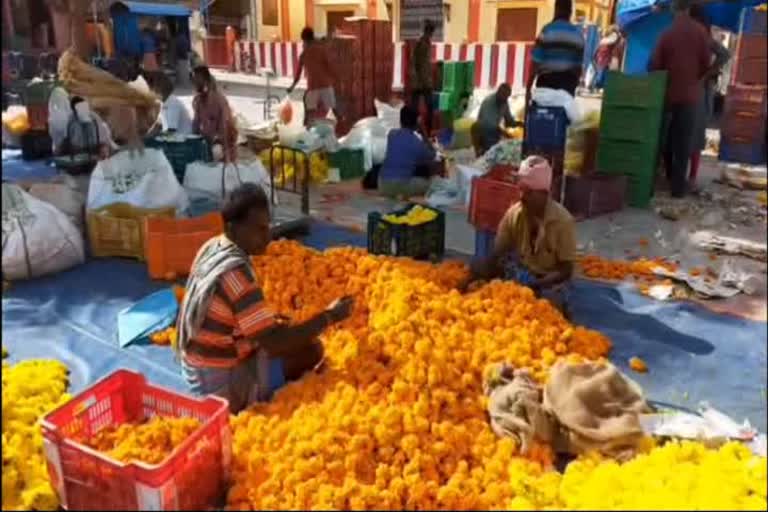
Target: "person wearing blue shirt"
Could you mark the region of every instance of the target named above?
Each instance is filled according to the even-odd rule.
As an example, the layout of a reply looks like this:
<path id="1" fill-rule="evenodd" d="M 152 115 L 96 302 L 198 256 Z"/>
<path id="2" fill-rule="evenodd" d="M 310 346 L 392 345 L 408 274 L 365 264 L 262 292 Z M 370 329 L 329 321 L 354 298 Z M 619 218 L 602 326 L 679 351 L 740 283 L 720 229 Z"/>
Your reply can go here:
<path id="1" fill-rule="evenodd" d="M 379 191 L 385 196 L 395 198 L 405 198 L 424 195 L 429 188 L 430 180 L 434 166 L 436 153 L 429 141 L 423 138 L 417 133 L 418 127 L 418 113 L 413 107 L 406 105 L 401 109 L 400 116 L 401 128 L 392 130 L 388 135 L 386 155 L 379 173 Z"/>
<path id="2" fill-rule="evenodd" d="M 582 70 L 583 56 L 585 43 L 582 28 L 570 22 L 572 11 L 572 0 L 556 0 L 554 19 L 543 27 L 537 39 L 532 53 L 533 69 L 528 81 L 526 89 L 526 105 L 530 104 L 531 90 L 535 82 L 537 87 L 566 90 L 569 94 L 574 95 L 579 82 Z"/>

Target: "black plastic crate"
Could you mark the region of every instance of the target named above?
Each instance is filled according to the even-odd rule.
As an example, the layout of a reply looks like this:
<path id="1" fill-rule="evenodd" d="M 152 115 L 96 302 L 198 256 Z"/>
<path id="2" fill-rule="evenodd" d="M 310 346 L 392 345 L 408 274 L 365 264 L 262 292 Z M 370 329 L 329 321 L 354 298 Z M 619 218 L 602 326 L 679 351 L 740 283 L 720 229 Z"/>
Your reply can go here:
<path id="1" fill-rule="evenodd" d="M 193 136 L 189 136 L 184 140 L 163 140 L 163 138 L 151 138 L 146 141 L 145 145 L 150 148 L 154 148 L 162 150 L 171 165 L 179 183 L 183 183 L 187 165 L 196 161 L 210 162 L 212 159 L 211 151 L 207 142 L 203 137 Z"/>
<path id="2" fill-rule="evenodd" d="M 21 136 L 22 158 L 25 160 L 35 160 L 47 158 L 52 156 L 52 141 L 50 136 L 46 130 L 30 130 Z"/>
<path id="3" fill-rule="evenodd" d="M 368 216 L 367 237 L 368 252 L 372 254 L 394 256 L 436 261 L 442 259 L 445 251 L 445 212 L 425 206 L 423 208 L 431 210 L 437 213 L 437 217 L 431 221 L 414 226 L 402 224 L 394 224 L 383 219 L 384 215 L 378 212 L 370 212 Z M 404 208 L 389 213 L 397 216 L 407 214 L 416 204 L 411 204 Z"/>

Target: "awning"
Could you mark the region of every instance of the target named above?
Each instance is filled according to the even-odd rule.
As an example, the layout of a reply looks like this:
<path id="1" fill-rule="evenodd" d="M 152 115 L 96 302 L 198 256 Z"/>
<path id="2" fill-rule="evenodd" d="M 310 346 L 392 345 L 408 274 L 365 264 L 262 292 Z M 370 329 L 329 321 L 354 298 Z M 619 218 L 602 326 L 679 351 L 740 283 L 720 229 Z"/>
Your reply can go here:
<path id="1" fill-rule="evenodd" d="M 145 2 L 119 1 L 112 5 L 123 5 L 133 14 L 144 16 L 167 17 L 190 17 L 192 10 L 182 5 L 174 4 L 155 3 Z"/>
<path id="2" fill-rule="evenodd" d="M 704 10 L 707 14 L 712 25 L 732 32 L 738 32 L 741 12 L 743 8 L 752 7 L 764 3 L 766 0 L 698 0 L 704 4 Z M 619 0 L 616 7 L 617 19 L 619 25 L 623 28 L 646 16 L 651 14 L 660 8 L 668 8 L 671 2 L 670 0 Z"/>

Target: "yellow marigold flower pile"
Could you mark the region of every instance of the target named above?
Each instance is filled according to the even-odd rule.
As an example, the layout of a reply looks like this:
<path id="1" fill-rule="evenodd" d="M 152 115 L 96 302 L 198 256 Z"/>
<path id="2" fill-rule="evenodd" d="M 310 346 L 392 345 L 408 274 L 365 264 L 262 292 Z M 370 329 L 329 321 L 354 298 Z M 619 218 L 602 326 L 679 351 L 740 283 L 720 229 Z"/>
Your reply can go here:
<path id="1" fill-rule="evenodd" d="M 529 289 L 511 283 L 493 282 L 466 296 L 453 289 L 466 275 L 466 267 L 456 263 L 433 265 L 406 260 L 371 256 L 359 249 L 333 249 L 320 253 L 291 242 L 272 243 L 266 255 L 253 259 L 267 300 L 278 312 L 296 319 L 310 316 L 341 295 L 354 295 L 357 301 L 351 318 L 323 335 L 328 365 L 323 373 L 309 375 L 279 391 L 271 403 L 256 406 L 233 419 L 233 486 L 228 497 L 232 508 L 398 509 L 502 508 L 522 492 L 530 499 L 548 499 L 557 493 L 555 487 L 517 489 L 512 483 L 539 473 L 544 484 L 554 478 L 543 471 L 552 462 L 549 449 L 539 446 L 522 460 L 513 441 L 498 439 L 488 425 L 481 378 L 487 365 L 503 361 L 530 368 L 541 380 L 558 357 L 600 358 L 610 350 L 610 342 L 598 333 L 570 325 L 547 301 L 537 300 Z"/>
<path id="2" fill-rule="evenodd" d="M 86 445 L 105 454 L 114 459 L 123 462 L 133 462 L 137 461 L 149 464 L 158 464 L 171 454 L 182 442 L 201 426 L 200 421 L 194 418 L 178 418 L 155 416 L 148 421 L 140 424 L 128 423 L 103 429 L 90 438 L 81 441 Z"/>
<path id="3" fill-rule="evenodd" d="M 56 510 L 59 505 L 58 498 L 50 483 L 43 450 L 43 439 L 38 420 L 70 398 L 66 392 L 68 381 L 66 367 L 58 361 L 44 360 L 30 360 L 11 365 L 3 361 L 2 370 L 2 506 L 3 510 Z"/>
<path id="4" fill-rule="evenodd" d="M 671 442 L 641 455 L 622 465 L 595 457 L 585 457 L 569 465 L 560 483 L 560 505 L 571 510 L 765 510 L 768 505 L 766 498 L 766 459 L 754 455 L 741 443 L 729 443 L 716 450 L 693 442 Z"/>

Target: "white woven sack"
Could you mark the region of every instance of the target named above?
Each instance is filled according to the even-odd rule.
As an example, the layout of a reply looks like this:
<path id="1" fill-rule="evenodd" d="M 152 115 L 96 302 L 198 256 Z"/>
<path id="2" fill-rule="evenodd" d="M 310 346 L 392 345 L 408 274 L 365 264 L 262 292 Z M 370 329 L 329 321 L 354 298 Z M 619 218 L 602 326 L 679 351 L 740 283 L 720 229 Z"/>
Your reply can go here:
<path id="1" fill-rule="evenodd" d="M 84 243 L 82 235 L 68 217 L 54 206 L 27 193 L 17 185 L 2 183 L 2 271 L 4 280 L 26 279 L 59 272 L 84 262 L 85 258 Z"/>

